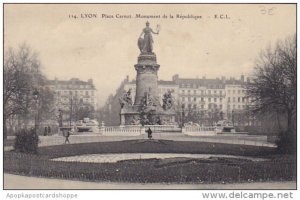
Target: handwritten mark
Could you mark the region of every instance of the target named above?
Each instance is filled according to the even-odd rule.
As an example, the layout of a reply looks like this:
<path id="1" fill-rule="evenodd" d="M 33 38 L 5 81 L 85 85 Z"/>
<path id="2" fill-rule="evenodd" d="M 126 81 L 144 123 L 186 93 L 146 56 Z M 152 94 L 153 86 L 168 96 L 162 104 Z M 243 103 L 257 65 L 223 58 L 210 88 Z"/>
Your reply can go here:
<path id="1" fill-rule="evenodd" d="M 270 7 L 272 8 L 264 6 L 260 6 L 260 13 L 263 15 L 274 15 L 275 14 L 275 10 L 278 8 L 275 7 Z"/>

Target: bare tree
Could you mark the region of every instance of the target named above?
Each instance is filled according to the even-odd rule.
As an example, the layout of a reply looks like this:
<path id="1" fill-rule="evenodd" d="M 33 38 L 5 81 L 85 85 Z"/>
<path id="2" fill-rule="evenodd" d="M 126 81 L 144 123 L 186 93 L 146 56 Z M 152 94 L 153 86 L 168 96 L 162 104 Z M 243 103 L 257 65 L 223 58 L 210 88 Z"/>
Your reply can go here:
<path id="1" fill-rule="evenodd" d="M 257 61 L 253 80 L 247 85 L 248 96 L 252 99 L 252 104 L 251 108 L 254 113 L 278 113 L 286 116 L 286 120 L 287 128 L 285 132 L 287 137 L 293 137 L 295 123 L 296 107 L 296 100 L 297 66 L 296 35 L 287 38 L 283 41 L 279 41 L 275 48 L 268 48 L 260 54 L 260 56 Z"/>
<path id="2" fill-rule="evenodd" d="M 6 51 L 4 57 L 4 75 L 3 104 L 4 108 L 3 117 L 4 138 L 6 139 L 7 135 L 7 123 L 10 118 L 17 119 L 27 125 L 29 119 L 33 109 L 36 109 L 36 103 L 33 99 L 32 91 L 41 89 L 45 82 L 45 78 L 40 71 L 41 66 L 36 53 L 32 51 L 30 47 L 23 43 L 17 50 L 17 51 L 11 48 Z M 39 105 L 45 106 L 47 104 L 42 100 L 47 98 L 41 98 Z M 40 97 L 43 97 L 44 92 L 40 92 Z"/>

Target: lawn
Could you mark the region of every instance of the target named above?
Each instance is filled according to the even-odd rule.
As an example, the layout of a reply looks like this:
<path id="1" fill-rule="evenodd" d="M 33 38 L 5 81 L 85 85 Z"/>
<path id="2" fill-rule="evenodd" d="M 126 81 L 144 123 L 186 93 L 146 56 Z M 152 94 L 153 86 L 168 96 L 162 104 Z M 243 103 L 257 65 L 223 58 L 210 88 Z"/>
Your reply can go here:
<path id="1" fill-rule="evenodd" d="M 106 142 L 63 145 L 57 146 L 40 147 L 38 155 L 31 155 L 14 152 L 4 152 L 4 171 L 8 173 L 68 179 L 96 181 L 140 182 L 145 183 L 149 182 L 170 183 L 224 183 L 241 182 L 264 181 L 287 181 L 296 179 L 296 164 L 295 157 L 290 155 L 282 155 L 276 154 L 275 148 L 237 145 L 199 142 L 173 141 L 161 141 L 134 140 L 130 141 Z M 222 154 L 246 156 L 269 158 L 268 161 L 255 162 L 250 160 L 227 158 L 201 159 L 189 159 L 185 158 L 167 159 L 128 160 L 115 163 L 74 163 L 49 160 L 52 158 L 88 154 L 99 154 L 102 153 L 186 153 L 209 154 Z"/>

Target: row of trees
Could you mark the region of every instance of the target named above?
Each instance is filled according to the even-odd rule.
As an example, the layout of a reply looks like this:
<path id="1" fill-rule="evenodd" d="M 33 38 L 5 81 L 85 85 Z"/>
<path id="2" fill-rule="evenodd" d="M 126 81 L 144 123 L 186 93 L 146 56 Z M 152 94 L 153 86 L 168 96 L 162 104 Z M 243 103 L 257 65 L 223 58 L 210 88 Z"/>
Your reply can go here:
<path id="1" fill-rule="evenodd" d="M 278 42 L 276 46 L 272 48 L 270 47 L 263 51 L 261 53 L 257 60 L 253 79 L 247 86 L 247 95 L 253 99 L 252 105 L 250 108 L 253 114 L 257 116 L 263 116 L 264 118 L 268 118 L 277 122 L 278 127 L 277 131 L 280 136 L 278 143 L 278 148 L 284 152 L 291 152 L 295 153 L 296 149 L 296 124 L 297 90 L 297 56 L 296 35 L 295 35 Z"/>
<path id="2" fill-rule="evenodd" d="M 23 44 L 17 49 L 10 48 L 5 52 L 4 59 L 4 70 L 3 105 L 4 109 L 3 114 L 3 136 L 6 140 L 8 132 L 15 132 L 23 128 L 28 128 L 28 125 L 34 121 L 38 129 L 41 122 L 49 123 L 57 123 L 59 120 L 59 114 L 58 109 L 60 108 L 64 109 L 63 114 L 65 121 L 76 121 L 86 117 L 95 118 L 95 110 L 92 105 L 81 102 L 74 96 L 68 97 L 69 101 L 57 105 L 58 102 L 55 99 L 55 94 L 47 85 L 47 79 L 41 69 L 41 63 L 36 53 L 27 45 Z"/>
<path id="3" fill-rule="evenodd" d="M 79 120 L 81 120 L 88 117 L 89 118 L 95 118 L 95 108 L 89 103 L 84 103 L 75 95 L 67 95 L 67 101 L 61 102 L 58 101 L 57 104 L 59 104 L 55 107 L 62 108 L 63 108 L 62 111 L 61 111 L 64 117 L 63 120 L 66 122 L 75 122 Z"/>
<path id="4" fill-rule="evenodd" d="M 3 128 L 4 138 L 7 137 L 8 128 L 15 127 L 21 128 L 22 127 L 26 128 L 29 122 L 34 116 L 37 113 L 34 111 L 39 110 L 39 119 L 41 120 L 50 118 L 53 114 L 54 95 L 48 88 L 44 87 L 46 82 L 46 78 L 41 72 L 41 65 L 36 53 L 31 50 L 26 44 L 22 44 L 17 50 L 10 48 L 4 54 L 4 73 L 3 102 Z M 38 99 L 34 99 L 33 91 L 38 91 Z"/>

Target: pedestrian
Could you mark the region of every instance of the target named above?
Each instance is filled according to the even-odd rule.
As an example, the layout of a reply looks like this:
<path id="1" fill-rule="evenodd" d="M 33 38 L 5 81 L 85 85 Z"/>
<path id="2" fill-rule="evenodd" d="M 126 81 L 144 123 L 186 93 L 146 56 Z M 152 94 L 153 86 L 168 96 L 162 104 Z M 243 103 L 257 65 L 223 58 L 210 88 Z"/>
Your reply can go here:
<path id="1" fill-rule="evenodd" d="M 152 139 L 152 130 L 150 128 L 150 126 L 146 132 L 148 133 L 148 139 Z"/>
<path id="2" fill-rule="evenodd" d="M 68 144 L 70 144 L 69 138 L 70 134 L 71 131 L 67 130 L 64 131 L 65 141 L 65 145 L 68 141 Z"/>
<path id="3" fill-rule="evenodd" d="M 47 136 L 48 132 L 48 130 L 47 126 L 45 126 L 44 131 L 44 136 Z"/>
<path id="4" fill-rule="evenodd" d="M 48 132 L 49 136 L 51 132 L 51 127 L 49 125 L 48 127 Z"/>

